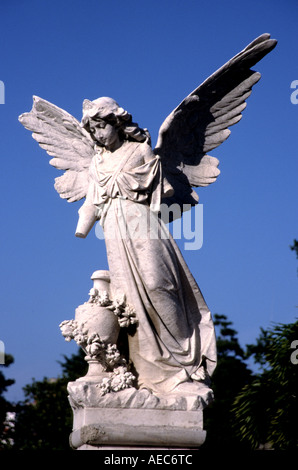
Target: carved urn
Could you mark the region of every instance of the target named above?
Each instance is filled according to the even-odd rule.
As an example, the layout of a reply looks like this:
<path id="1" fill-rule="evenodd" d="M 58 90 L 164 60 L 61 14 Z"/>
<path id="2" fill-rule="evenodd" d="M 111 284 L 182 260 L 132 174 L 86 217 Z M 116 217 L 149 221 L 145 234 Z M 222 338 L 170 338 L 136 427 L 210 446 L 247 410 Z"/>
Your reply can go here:
<path id="1" fill-rule="evenodd" d="M 120 329 L 118 319 L 112 310 L 108 308 L 111 304 L 110 297 L 110 280 L 109 271 L 101 270 L 97 270 L 92 274 L 93 286 L 89 293 L 90 298 L 88 302 L 86 302 L 78 307 L 75 312 L 75 320 L 89 338 L 97 334 L 101 341 L 107 344 L 116 344 Z"/>
<path id="2" fill-rule="evenodd" d="M 132 306 L 126 303 L 125 293 L 113 299 L 110 296 L 110 277 L 108 271 L 100 270 L 94 272 L 91 278 L 93 281 L 93 286 L 89 293 L 89 300 L 78 307 L 75 312 L 75 318 L 72 320 L 65 320 L 60 325 L 61 332 L 67 341 L 74 340 L 82 348 L 86 355 L 85 359 L 89 364 L 87 375 L 78 379 L 78 381 L 93 382 L 97 383 L 100 387 L 100 393 L 104 394 L 110 391 L 117 391 L 132 386 L 135 377 L 129 372 L 126 360 L 120 353 L 117 347 L 117 343 L 120 330 L 120 327 L 127 327 L 137 324 L 136 312 Z"/>

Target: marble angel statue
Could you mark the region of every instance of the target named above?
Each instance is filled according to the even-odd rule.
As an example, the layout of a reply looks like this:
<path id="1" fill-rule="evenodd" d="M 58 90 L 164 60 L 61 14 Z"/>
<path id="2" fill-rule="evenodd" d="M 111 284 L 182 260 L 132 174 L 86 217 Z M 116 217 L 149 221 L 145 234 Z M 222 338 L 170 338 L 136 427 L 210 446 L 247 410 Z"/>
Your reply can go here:
<path id="1" fill-rule="evenodd" d="M 264 33 L 220 68 L 191 93 L 173 110 L 160 127 L 157 145 L 152 149 L 149 132 L 132 121 L 132 116 L 112 99 L 104 97 L 83 103 L 83 114 L 81 122 L 63 110 L 36 96 L 31 112 L 20 115 L 19 121 L 33 133 L 33 137 L 52 158 L 49 163 L 65 173 L 55 179 L 55 187 L 61 197 L 71 202 L 86 198 L 80 209 L 76 236 L 85 238 L 96 221 L 100 220 L 105 237 L 112 292 L 123 292 L 137 313 L 138 325 L 133 335 L 128 334 L 129 356 L 137 372 L 138 388 L 146 388 L 156 394 L 177 391 L 195 393 L 213 372 L 216 365 L 216 344 L 212 317 L 197 283 L 190 272 L 174 240 L 169 234 L 159 214 L 160 204 L 178 204 L 181 209 L 198 204 L 198 196 L 193 188 L 206 186 L 214 182 L 219 175 L 218 160 L 207 154 L 227 139 L 230 133 L 229 128 L 240 120 L 253 86 L 260 78 L 260 74 L 250 69 L 276 46 L 276 42 Z M 135 237 L 136 219 L 140 227 L 147 227 L 145 235 Z M 152 236 L 147 220 L 153 220 L 154 229 L 159 236 Z"/>

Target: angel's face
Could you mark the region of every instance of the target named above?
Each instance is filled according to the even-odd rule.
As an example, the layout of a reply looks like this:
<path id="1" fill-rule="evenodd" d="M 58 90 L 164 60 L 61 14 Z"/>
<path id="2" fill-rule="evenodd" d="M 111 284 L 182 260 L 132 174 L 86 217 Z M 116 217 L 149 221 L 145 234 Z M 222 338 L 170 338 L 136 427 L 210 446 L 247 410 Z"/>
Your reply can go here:
<path id="1" fill-rule="evenodd" d="M 105 147 L 110 150 L 118 147 L 120 141 L 119 140 L 118 132 L 114 126 L 100 119 L 93 119 L 89 121 L 89 128 L 92 135 L 94 139 L 101 145 Z"/>

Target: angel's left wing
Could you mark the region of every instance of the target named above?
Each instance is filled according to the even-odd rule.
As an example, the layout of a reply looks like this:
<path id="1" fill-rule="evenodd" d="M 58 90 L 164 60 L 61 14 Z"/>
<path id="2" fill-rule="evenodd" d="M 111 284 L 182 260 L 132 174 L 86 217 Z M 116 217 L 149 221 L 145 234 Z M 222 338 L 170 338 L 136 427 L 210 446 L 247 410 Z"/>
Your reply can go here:
<path id="1" fill-rule="evenodd" d="M 55 179 L 55 188 L 62 198 L 66 199 L 70 202 L 78 201 L 86 196 L 89 183 L 89 169 L 92 158 L 94 155 L 94 143 L 91 137 L 86 130 L 82 128 L 78 120 L 64 110 L 41 98 L 33 96 L 33 106 L 31 111 L 20 116 L 19 120 L 26 128 L 32 132 L 32 136 L 47 153 L 53 157 L 49 163 L 56 168 L 60 170 L 65 170 L 65 173 Z"/>
<path id="2" fill-rule="evenodd" d="M 215 181 L 220 172 L 217 168 L 220 161 L 206 153 L 217 147 L 229 137 L 230 133 L 229 127 L 239 122 L 246 105 L 246 99 L 250 96 L 253 85 L 257 83 L 260 78 L 260 74 L 250 69 L 276 46 L 277 41 L 270 38 L 270 34 L 263 34 L 251 43 L 212 75 L 190 94 L 182 102 L 166 119 L 160 128 L 158 140 L 155 151 L 161 158 L 164 175 L 174 189 L 174 196 L 163 201 L 169 204 L 178 203 L 183 208 L 198 203 L 198 195 L 191 187 L 207 186 Z"/>

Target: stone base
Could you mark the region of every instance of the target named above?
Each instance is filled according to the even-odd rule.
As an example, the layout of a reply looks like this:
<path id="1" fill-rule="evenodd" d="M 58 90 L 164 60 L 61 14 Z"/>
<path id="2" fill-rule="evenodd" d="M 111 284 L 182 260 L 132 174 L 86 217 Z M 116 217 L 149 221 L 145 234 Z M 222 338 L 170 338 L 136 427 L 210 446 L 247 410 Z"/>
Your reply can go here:
<path id="1" fill-rule="evenodd" d="M 188 448 L 197 448 L 204 444 L 206 433 L 202 428 L 202 410 L 190 411 L 148 409 L 93 408 L 74 409 L 74 429 L 70 437 L 70 444 L 75 449 L 85 450 L 132 449 L 156 448 L 161 449 Z"/>
<path id="2" fill-rule="evenodd" d="M 103 393 L 101 387 L 101 381 L 96 377 L 92 379 L 84 377 L 68 384 L 69 400 L 74 412 L 83 408 L 114 409 L 118 408 L 127 409 L 150 409 L 186 411 L 195 411 L 203 409 L 213 401 L 213 392 L 205 383 L 183 383 L 176 387 L 176 392 L 169 393 L 165 395 L 156 395 L 145 389 L 138 390 L 132 387 L 117 392 Z"/>
<path id="3" fill-rule="evenodd" d="M 203 428 L 203 409 L 213 400 L 213 394 L 208 385 L 203 383 L 185 382 L 176 387 L 175 391 L 166 395 L 156 395 L 145 389 L 138 390 L 132 387 L 115 392 L 104 393 L 100 378 L 89 382 L 90 378 L 84 377 L 68 384 L 69 399 L 73 412 L 73 431 L 70 437 L 70 444 L 74 449 L 87 450 L 106 450 L 157 449 L 161 450 L 176 449 L 197 449 L 204 443 L 206 434 Z"/>

